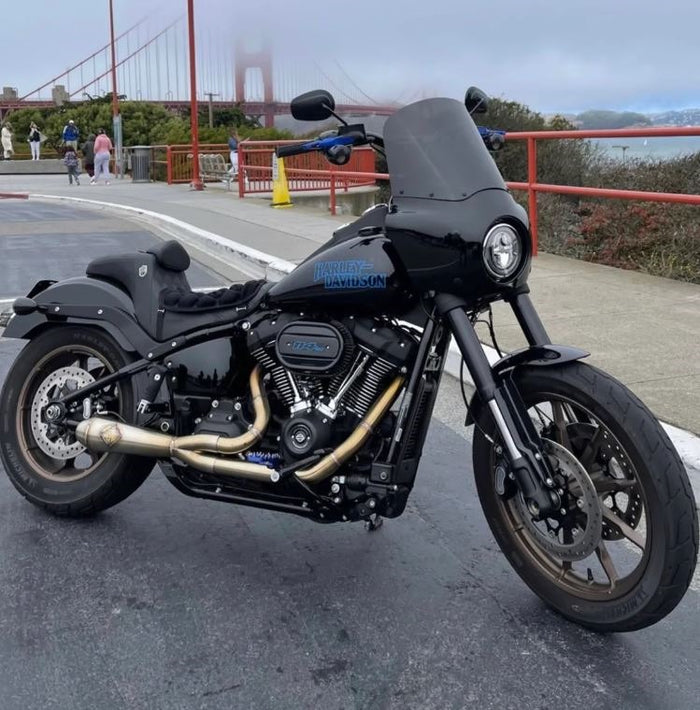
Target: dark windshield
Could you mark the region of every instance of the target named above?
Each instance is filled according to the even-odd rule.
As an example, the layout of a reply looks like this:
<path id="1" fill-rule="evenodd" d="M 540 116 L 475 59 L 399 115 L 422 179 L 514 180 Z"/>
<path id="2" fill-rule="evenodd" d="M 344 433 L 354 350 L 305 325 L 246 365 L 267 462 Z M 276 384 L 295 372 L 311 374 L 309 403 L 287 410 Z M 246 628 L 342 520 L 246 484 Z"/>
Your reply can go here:
<path id="1" fill-rule="evenodd" d="M 437 98 L 418 102 L 401 109 L 387 120 L 384 130 L 384 138 L 393 196 L 457 201 L 466 199 L 478 191 L 490 188 L 505 189 L 505 184 L 476 127 L 463 104 L 453 99 Z"/>

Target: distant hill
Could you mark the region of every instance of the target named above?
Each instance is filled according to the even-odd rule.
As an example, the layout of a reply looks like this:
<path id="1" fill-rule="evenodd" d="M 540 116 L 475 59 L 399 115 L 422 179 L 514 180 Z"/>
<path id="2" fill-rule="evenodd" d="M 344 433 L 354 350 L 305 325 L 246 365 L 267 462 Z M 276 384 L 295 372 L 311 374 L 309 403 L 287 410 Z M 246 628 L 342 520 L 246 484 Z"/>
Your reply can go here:
<path id="1" fill-rule="evenodd" d="M 632 126 L 648 126 L 652 125 L 652 120 L 647 116 L 643 114 L 629 111 L 620 112 L 608 110 L 590 110 L 577 115 L 574 122 L 582 129 L 613 129 L 624 128 Z"/>
<path id="2" fill-rule="evenodd" d="M 649 114 L 649 117 L 654 125 L 663 126 L 696 126 L 700 125 L 700 108 L 676 110 L 661 113 Z"/>
<path id="3" fill-rule="evenodd" d="M 545 114 L 545 119 L 549 120 L 557 115 L 562 116 L 580 129 L 612 129 L 638 126 L 700 126 L 700 108 L 690 108 L 692 109 L 673 110 L 664 112 L 643 114 L 643 113 L 627 111 L 621 112 L 609 110 L 591 110 L 578 114 Z"/>

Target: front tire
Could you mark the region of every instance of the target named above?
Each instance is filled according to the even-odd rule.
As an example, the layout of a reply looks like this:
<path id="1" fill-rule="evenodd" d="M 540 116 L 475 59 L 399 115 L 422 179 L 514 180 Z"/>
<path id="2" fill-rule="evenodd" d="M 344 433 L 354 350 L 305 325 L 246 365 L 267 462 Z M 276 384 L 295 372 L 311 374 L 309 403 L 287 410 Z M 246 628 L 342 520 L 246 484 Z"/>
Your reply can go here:
<path id="1" fill-rule="evenodd" d="M 517 491 L 509 497 L 497 494 L 494 476 L 500 445 L 492 419 L 483 418 L 474 435 L 473 458 L 478 494 L 492 532 L 510 564 L 537 595 L 568 619 L 597 631 L 632 631 L 655 623 L 675 609 L 690 584 L 698 556 L 698 522 L 694 499 L 685 469 L 670 440 L 650 411 L 623 385 L 600 370 L 578 361 L 558 367 L 526 367 L 515 374 L 516 386 L 541 436 L 553 442 L 546 447 L 556 468 L 557 450 L 562 468 L 573 460 L 561 447 L 573 453 L 574 466 L 580 464 L 594 486 L 603 523 L 594 552 L 582 560 L 566 560 L 566 553 L 556 554 L 573 535 L 577 515 L 576 504 L 582 488 L 576 485 L 569 514 L 541 522 L 530 521 Z"/>
<path id="2" fill-rule="evenodd" d="M 9 478 L 18 491 L 32 503 L 56 515 L 70 517 L 86 517 L 117 504 L 133 493 L 144 481 L 154 466 L 153 459 L 121 454 L 90 454 L 66 427 L 50 425 L 46 419 L 46 407 L 51 400 L 125 366 L 131 359 L 110 336 L 96 329 L 66 326 L 46 331 L 28 343 L 18 356 L 8 373 L 0 397 L 0 455 Z M 95 403 L 106 415 L 129 422 L 135 410 L 134 391 L 129 379 L 101 390 Z M 81 418 L 79 409 L 75 418 Z"/>

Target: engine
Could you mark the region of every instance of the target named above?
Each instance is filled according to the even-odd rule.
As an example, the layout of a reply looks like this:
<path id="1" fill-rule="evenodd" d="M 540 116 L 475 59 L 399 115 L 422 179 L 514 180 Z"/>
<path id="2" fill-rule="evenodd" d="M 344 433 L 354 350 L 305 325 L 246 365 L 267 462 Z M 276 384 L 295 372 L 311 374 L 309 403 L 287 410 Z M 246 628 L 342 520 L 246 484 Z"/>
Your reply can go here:
<path id="1" fill-rule="evenodd" d="M 268 314 L 248 331 L 247 344 L 249 352 L 269 376 L 268 394 L 275 398 L 281 411 L 280 452 L 285 460 L 300 460 L 319 450 L 335 446 L 358 424 L 394 375 L 403 368 L 408 368 L 415 357 L 417 342 L 414 336 L 399 326 L 380 319 L 351 316 L 338 321 L 325 322 L 301 318 L 292 314 Z"/>

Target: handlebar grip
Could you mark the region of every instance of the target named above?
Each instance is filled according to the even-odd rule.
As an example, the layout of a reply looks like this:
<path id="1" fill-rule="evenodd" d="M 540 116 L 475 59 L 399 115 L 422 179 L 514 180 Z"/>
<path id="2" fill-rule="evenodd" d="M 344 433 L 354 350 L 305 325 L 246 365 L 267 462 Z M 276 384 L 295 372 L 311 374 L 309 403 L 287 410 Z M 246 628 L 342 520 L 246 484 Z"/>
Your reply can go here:
<path id="1" fill-rule="evenodd" d="M 277 157 L 283 158 L 308 152 L 308 148 L 305 143 L 296 145 L 281 146 L 276 149 L 276 153 Z"/>
<path id="2" fill-rule="evenodd" d="M 489 138 L 489 146 L 491 150 L 496 151 L 500 150 L 504 147 L 506 139 L 503 134 L 493 132 Z"/>

